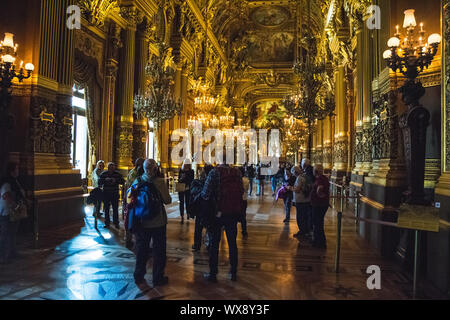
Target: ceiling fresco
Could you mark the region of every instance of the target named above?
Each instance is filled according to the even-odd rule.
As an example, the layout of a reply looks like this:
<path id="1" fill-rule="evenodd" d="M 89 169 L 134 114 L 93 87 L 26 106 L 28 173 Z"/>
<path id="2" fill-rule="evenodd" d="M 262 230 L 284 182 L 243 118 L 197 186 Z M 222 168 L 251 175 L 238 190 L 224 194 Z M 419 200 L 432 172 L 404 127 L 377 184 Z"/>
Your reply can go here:
<path id="1" fill-rule="evenodd" d="M 282 25 L 287 22 L 290 18 L 289 11 L 282 7 L 276 6 L 270 6 L 266 7 L 262 6 L 253 11 L 251 14 L 251 19 L 259 25 L 266 27 L 277 27 Z"/>
<path id="2" fill-rule="evenodd" d="M 294 57 L 294 37 L 292 33 L 286 32 L 275 32 L 271 33 L 263 31 L 248 31 L 241 41 L 247 47 L 249 60 L 253 63 L 260 62 L 280 62 L 293 61 Z"/>

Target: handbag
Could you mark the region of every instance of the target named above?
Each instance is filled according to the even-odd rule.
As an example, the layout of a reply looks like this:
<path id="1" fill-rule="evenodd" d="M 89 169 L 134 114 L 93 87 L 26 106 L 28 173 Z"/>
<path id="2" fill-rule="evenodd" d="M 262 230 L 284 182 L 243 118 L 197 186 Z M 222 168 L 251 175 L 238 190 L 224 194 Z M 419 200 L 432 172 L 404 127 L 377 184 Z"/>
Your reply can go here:
<path id="1" fill-rule="evenodd" d="M 176 192 L 185 192 L 187 188 L 186 189 L 186 184 L 184 183 L 177 183 L 176 186 Z"/>
<path id="2" fill-rule="evenodd" d="M 9 215 L 9 218 L 10 222 L 16 222 L 27 218 L 28 217 L 26 205 L 22 202 L 12 209 Z"/>

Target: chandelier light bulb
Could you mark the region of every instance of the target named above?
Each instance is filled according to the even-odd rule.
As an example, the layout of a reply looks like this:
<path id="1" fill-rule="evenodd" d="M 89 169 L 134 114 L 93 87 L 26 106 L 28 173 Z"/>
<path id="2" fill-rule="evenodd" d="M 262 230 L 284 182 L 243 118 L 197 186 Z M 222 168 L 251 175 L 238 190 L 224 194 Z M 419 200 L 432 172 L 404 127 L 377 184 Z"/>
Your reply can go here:
<path id="1" fill-rule="evenodd" d="M 33 64 L 31 63 L 27 63 L 25 66 L 25 68 L 26 70 L 31 72 L 34 71 L 34 67 L 35 68 Z"/>
<path id="2" fill-rule="evenodd" d="M 428 43 L 431 45 L 435 44 L 439 44 L 441 41 L 441 36 L 439 34 L 435 33 L 431 35 L 430 35 L 428 39 Z"/>
<path id="3" fill-rule="evenodd" d="M 11 63 L 11 64 L 15 62 L 15 58 L 13 56 L 9 55 L 4 55 L 2 58 L 3 62 L 6 63 Z"/>
<path id="4" fill-rule="evenodd" d="M 400 39 L 396 37 L 391 37 L 388 41 L 388 47 L 393 48 L 399 47 L 400 45 Z"/>
<path id="5" fill-rule="evenodd" d="M 14 39 L 13 41 L 14 35 L 11 33 L 5 33 L 5 36 L 3 42 L 3 46 L 6 47 L 14 48 Z"/>
<path id="6" fill-rule="evenodd" d="M 384 59 L 390 59 L 392 56 L 392 52 L 389 48 L 389 50 L 384 51 L 383 56 Z"/>
<path id="7" fill-rule="evenodd" d="M 405 16 L 404 21 L 403 28 L 416 27 L 417 25 L 414 13 L 416 11 L 413 9 L 409 9 L 404 12 Z"/>

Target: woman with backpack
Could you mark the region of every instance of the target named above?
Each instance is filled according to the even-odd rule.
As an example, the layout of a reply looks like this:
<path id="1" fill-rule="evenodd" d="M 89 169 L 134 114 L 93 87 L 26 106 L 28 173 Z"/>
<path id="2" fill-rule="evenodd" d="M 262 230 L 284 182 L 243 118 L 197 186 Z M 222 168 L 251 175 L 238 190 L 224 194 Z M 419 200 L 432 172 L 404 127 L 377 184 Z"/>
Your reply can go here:
<path id="1" fill-rule="evenodd" d="M 17 179 L 19 175 L 19 167 L 17 163 L 9 163 L 7 166 L 7 170 L 6 177 L 3 178 L 0 183 L 0 264 L 5 264 L 9 263 L 11 258 L 17 257 L 16 246 L 16 236 L 21 219 L 26 218 L 27 203 L 24 191 L 20 185 Z"/>
<path id="2" fill-rule="evenodd" d="M 186 159 L 183 163 L 182 167 L 179 172 L 178 180 L 177 189 L 179 196 L 180 210 L 181 224 L 184 224 L 184 208 L 186 204 L 187 217 L 190 218 L 189 204 L 190 196 L 190 187 L 195 177 L 194 169 L 193 171 L 190 160 Z"/>

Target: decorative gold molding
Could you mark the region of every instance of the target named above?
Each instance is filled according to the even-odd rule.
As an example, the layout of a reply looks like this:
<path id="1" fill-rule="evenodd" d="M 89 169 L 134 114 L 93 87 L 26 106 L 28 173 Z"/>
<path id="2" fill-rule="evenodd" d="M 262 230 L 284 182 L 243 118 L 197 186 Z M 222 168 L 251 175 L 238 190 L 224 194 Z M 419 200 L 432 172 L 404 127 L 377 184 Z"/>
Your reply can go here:
<path id="1" fill-rule="evenodd" d="M 40 114 L 40 117 L 41 121 L 46 122 L 48 122 L 53 123 L 55 118 L 53 114 L 51 113 L 47 113 L 44 111 L 43 110 Z"/>
<path id="2" fill-rule="evenodd" d="M 397 209 L 391 206 L 386 206 L 373 200 L 368 198 L 364 196 L 362 196 L 361 199 L 361 201 L 371 206 L 371 207 L 384 212 L 396 212 L 397 210 Z"/>
<path id="3" fill-rule="evenodd" d="M 353 185 L 359 188 L 362 188 L 363 186 L 363 184 L 352 181 L 351 180 L 350 185 Z"/>
<path id="4" fill-rule="evenodd" d="M 55 189 L 39 190 L 35 190 L 34 192 L 34 196 L 42 196 L 54 194 L 66 193 L 73 192 L 82 191 L 81 185 L 77 187 L 63 188 Z"/>

